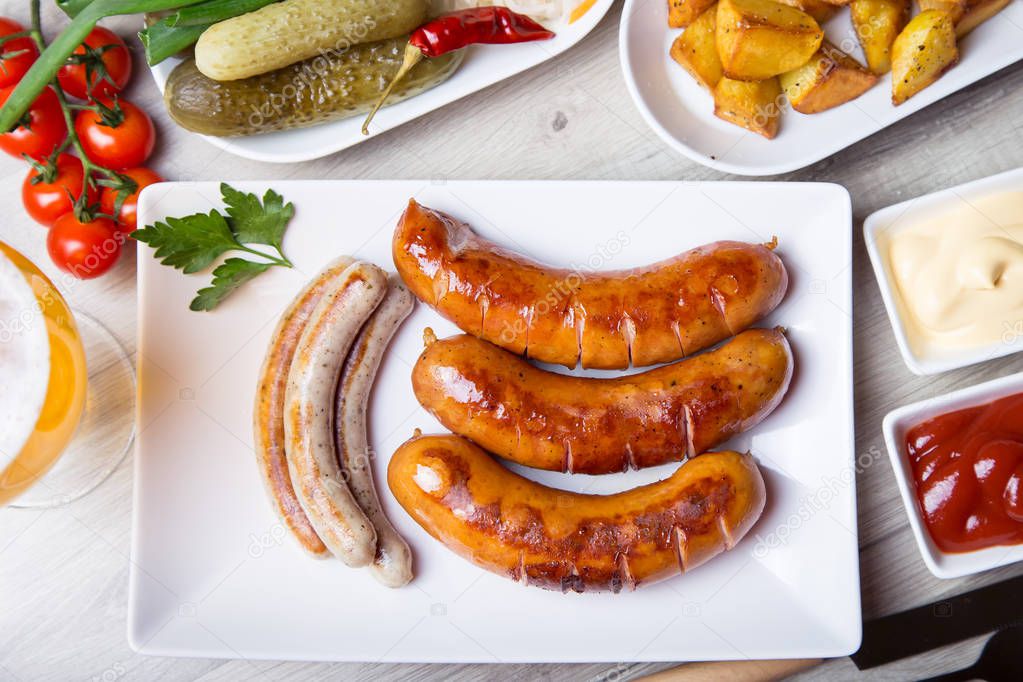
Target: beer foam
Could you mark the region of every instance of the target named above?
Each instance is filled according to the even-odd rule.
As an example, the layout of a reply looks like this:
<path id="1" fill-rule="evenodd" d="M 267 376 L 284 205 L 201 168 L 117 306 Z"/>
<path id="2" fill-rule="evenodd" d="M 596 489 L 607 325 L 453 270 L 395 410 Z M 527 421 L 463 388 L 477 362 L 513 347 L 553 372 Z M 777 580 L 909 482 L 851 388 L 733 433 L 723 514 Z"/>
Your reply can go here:
<path id="1" fill-rule="evenodd" d="M 18 455 L 31 435 L 43 409 L 50 376 L 50 350 L 46 321 L 40 310 L 31 286 L 14 262 L 0 249 L 0 474 L 4 471 Z"/>

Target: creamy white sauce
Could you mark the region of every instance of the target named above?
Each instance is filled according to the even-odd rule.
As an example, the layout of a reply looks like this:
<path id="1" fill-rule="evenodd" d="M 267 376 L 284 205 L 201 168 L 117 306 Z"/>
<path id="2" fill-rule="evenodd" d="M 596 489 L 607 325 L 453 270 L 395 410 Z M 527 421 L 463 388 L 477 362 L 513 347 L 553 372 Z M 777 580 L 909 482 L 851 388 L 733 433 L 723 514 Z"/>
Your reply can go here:
<path id="1" fill-rule="evenodd" d="M 888 238 L 888 255 L 896 286 L 908 315 L 905 321 L 910 342 L 914 347 L 971 348 L 1009 341 L 1023 335 L 1023 192 L 1007 192 L 974 200 L 960 202 L 951 208 L 922 215 L 904 227 L 896 226 Z"/>
<path id="2" fill-rule="evenodd" d="M 18 455 L 31 434 L 42 412 L 49 380 L 50 366 L 49 340 L 45 320 L 40 311 L 31 287 L 15 264 L 0 250 L 0 472 L 4 471 Z"/>

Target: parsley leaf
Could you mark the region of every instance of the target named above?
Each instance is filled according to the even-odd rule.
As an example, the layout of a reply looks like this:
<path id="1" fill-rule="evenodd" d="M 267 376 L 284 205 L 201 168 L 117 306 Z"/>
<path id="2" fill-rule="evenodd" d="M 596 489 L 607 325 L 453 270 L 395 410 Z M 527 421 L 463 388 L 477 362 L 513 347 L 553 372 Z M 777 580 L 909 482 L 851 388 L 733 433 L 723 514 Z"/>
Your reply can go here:
<path id="1" fill-rule="evenodd" d="M 230 228 L 239 242 L 271 245 L 281 252 L 284 230 L 294 214 L 294 206 L 290 202 L 285 204 L 282 196 L 269 188 L 264 195 L 262 203 L 255 194 L 241 192 L 222 182 L 220 188 L 230 220 Z"/>
<path id="2" fill-rule="evenodd" d="M 271 267 L 273 263 L 261 263 L 240 258 L 228 258 L 212 272 L 214 277 L 210 286 L 199 290 L 189 306 L 192 311 L 208 311 L 212 310 L 239 287 Z"/>
<path id="3" fill-rule="evenodd" d="M 207 268 L 226 252 L 238 251 L 250 254 L 260 260 L 231 257 L 213 270 L 213 280 L 209 286 L 199 290 L 189 309 L 196 311 L 209 311 L 244 284 L 273 266 L 292 267 L 292 263 L 282 253 L 283 234 L 294 213 L 294 206 L 272 190 L 268 190 L 261 201 L 255 194 L 241 192 L 222 182 L 221 191 L 227 216 L 217 210 L 178 218 L 170 217 L 132 232 L 131 237 L 156 249 L 154 255 L 161 263 L 191 274 Z M 251 248 L 245 244 L 262 244 L 276 248 L 277 256 Z"/>
<path id="4" fill-rule="evenodd" d="M 163 264 L 179 269 L 188 274 L 205 269 L 220 255 L 241 246 L 232 233 L 224 216 L 212 209 L 208 215 L 200 213 L 182 218 L 168 218 L 163 222 L 158 222 L 133 232 L 132 237 L 156 249 L 154 256 Z"/>

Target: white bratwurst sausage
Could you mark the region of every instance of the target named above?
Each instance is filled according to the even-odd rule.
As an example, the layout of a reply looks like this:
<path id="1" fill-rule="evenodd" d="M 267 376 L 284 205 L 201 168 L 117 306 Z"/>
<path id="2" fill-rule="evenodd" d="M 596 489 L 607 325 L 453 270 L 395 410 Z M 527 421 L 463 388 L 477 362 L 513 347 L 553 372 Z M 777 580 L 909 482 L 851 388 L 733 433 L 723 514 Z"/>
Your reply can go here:
<path id="1" fill-rule="evenodd" d="M 370 569 L 377 580 L 388 587 L 402 587 L 413 578 L 411 550 L 404 539 L 400 536 L 382 510 L 374 484 L 366 420 L 366 412 L 369 395 L 386 348 L 401 323 L 412 311 L 415 299 L 398 277 L 391 276 L 387 295 L 362 329 L 347 359 L 338 388 L 335 414 L 337 451 L 353 495 L 374 526 L 377 534 L 376 558 Z"/>
<path id="2" fill-rule="evenodd" d="M 301 505 L 320 538 L 333 554 L 352 567 L 366 566 L 373 562 L 376 552 L 376 533 L 372 524 L 353 496 L 340 465 L 335 447 L 333 421 L 333 405 L 342 368 L 357 335 L 387 292 L 387 277 L 380 268 L 369 263 L 357 262 L 345 270 L 324 294 L 303 331 L 290 370 L 285 399 L 285 443 L 290 476 Z"/>
<path id="3" fill-rule="evenodd" d="M 312 555 L 319 558 L 328 556 L 329 552 L 315 531 L 300 504 L 292 484 L 285 453 L 284 418 L 284 406 L 288 375 L 299 339 L 315 308 L 332 282 L 355 261 L 350 257 L 341 256 L 330 263 L 299 292 L 282 315 L 273 334 L 259 375 L 254 410 L 254 446 L 258 467 L 274 511 L 303 548 Z"/>

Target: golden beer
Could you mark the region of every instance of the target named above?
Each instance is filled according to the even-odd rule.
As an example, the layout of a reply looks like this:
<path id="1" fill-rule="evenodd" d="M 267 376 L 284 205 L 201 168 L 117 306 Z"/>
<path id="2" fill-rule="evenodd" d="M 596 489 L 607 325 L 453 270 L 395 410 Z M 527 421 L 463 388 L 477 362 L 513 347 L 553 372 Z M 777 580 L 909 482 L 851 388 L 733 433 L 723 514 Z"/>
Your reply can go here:
<path id="1" fill-rule="evenodd" d="M 47 277 L 26 258 L 0 241 L 0 312 L 0 355 L 0 441 L 0 507 L 8 504 L 42 477 L 53 465 L 71 441 L 84 409 L 88 377 L 82 343 L 72 314 L 64 299 Z"/>

